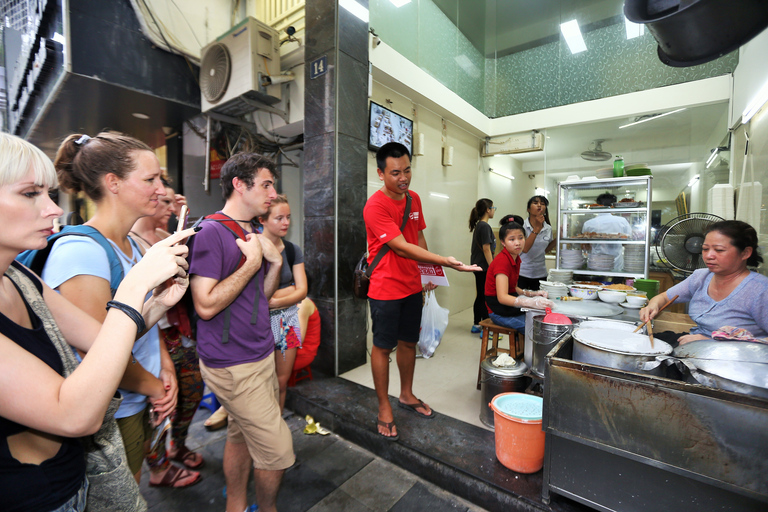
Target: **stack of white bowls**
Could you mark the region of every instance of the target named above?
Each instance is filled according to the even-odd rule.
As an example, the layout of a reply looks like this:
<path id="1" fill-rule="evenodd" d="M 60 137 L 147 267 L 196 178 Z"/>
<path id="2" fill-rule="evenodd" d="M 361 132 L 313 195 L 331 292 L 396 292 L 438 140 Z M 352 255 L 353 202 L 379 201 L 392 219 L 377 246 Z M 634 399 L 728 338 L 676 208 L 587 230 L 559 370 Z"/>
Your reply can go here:
<path id="1" fill-rule="evenodd" d="M 608 179 L 613 178 L 613 167 L 611 166 L 612 167 L 608 167 L 602 168 L 597 170 L 596 173 L 597 178 L 604 179 Z"/>
<path id="2" fill-rule="evenodd" d="M 624 272 L 639 273 L 644 273 L 645 258 L 646 254 L 644 245 L 629 245 L 624 247 Z"/>
<path id="3" fill-rule="evenodd" d="M 548 292 L 548 298 L 553 299 L 558 297 L 567 296 L 569 291 L 567 285 L 560 282 L 540 281 L 540 289 Z"/>
<path id="4" fill-rule="evenodd" d="M 588 269 L 592 270 L 601 271 L 613 271 L 615 257 L 612 255 L 601 254 L 597 254 L 591 253 L 587 261 L 587 265 Z"/>
<path id="5" fill-rule="evenodd" d="M 548 282 L 555 282 L 560 283 L 568 285 L 572 284 L 573 280 L 573 273 L 571 270 L 557 269 L 551 269 L 548 273 Z"/>
<path id="6" fill-rule="evenodd" d="M 566 269 L 579 269 L 583 268 L 584 262 L 584 257 L 581 249 L 563 249 L 560 254 L 560 266 Z"/>

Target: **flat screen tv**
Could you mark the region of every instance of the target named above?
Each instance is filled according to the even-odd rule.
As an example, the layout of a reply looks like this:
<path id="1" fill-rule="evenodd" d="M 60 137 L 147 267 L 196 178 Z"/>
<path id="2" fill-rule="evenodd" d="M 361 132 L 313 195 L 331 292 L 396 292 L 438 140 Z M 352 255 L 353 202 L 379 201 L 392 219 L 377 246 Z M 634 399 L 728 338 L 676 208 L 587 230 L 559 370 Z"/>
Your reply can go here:
<path id="1" fill-rule="evenodd" d="M 413 121 L 402 116 L 374 102 L 371 102 L 369 112 L 369 136 L 368 143 L 369 149 L 375 151 L 388 142 L 399 142 L 406 146 L 412 155 L 413 149 Z"/>

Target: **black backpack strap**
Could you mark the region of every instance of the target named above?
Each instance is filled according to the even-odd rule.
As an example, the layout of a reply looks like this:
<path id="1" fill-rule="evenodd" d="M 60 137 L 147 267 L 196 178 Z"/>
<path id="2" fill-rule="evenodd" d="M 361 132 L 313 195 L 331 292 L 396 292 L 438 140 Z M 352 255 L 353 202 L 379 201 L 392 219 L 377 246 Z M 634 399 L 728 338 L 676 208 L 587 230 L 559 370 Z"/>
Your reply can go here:
<path id="1" fill-rule="evenodd" d="M 291 270 L 295 262 L 295 258 L 296 254 L 294 244 L 289 241 L 283 240 L 286 254 L 286 258 L 289 266 Z"/>
<path id="2" fill-rule="evenodd" d="M 366 270 L 366 276 L 370 279 L 372 273 L 375 268 L 380 261 L 384 256 L 391 248 L 386 244 L 384 244 L 377 254 L 377 255 L 371 263 Z M 411 202 L 412 200 L 410 194 L 406 190 L 406 204 L 403 218 L 401 226 L 399 231 L 403 232 L 406 226 L 409 217 L 411 206 Z"/>

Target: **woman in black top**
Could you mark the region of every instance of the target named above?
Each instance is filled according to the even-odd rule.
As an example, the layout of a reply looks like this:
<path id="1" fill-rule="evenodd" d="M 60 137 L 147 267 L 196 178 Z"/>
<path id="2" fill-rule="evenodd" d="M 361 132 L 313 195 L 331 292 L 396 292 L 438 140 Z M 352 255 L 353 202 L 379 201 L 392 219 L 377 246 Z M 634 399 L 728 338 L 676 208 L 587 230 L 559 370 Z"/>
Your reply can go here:
<path id="1" fill-rule="evenodd" d="M 474 273 L 476 284 L 476 297 L 473 307 L 474 319 L 471 333 L 480 333 L 479 322 L 489 317 L 484 298 L 484 286 L 488 267 L 493 260 L 496 245 L 494 233 L 487 221 L 493 218 L 496 209 L 490 199 L 482 198 L 477 201 L 470 214 L 469 223 L 469 229 L 473 234 L 471 249 L 471 264 L 480 266 L 483 271 Z"/>
<path id="2" fill-rule="evenodd" d="M 0 231 L 0 267 L 3 273 L 0 289 L 0 493 L 3 511 L 84 510 L 86 487 L 84 452 L 78 438 L 97 432 L 129 361 L 142 314 L 145 325 L 152 325 L 187 289 L 186 246 L 171 246 L 193 231 L 172 237 L 149 252 L 125 278 L 114 296 L 115 306 L 110 308 L 103 326 L 48 287 L 13 259 L 23 250 L 44 248 L 52 231 L 54 219 L 64 213 L 48 196 L 49 187 L 56 187 L 57 179 L 52 163 L 40 150 L 18 137 L 0 132 L 0 217 L 3 227 Z M 81 364 L 65 379 L 62 360 L 48 333 L 57 327 L 70 345 L 87 353 Z M 57 326 L 45 325 L 22 294 L 22 286 L 43 300 L 44 317 L 52 317 Z M 145 295 L 175 276 L 175 281 L 145 303 Z"/>

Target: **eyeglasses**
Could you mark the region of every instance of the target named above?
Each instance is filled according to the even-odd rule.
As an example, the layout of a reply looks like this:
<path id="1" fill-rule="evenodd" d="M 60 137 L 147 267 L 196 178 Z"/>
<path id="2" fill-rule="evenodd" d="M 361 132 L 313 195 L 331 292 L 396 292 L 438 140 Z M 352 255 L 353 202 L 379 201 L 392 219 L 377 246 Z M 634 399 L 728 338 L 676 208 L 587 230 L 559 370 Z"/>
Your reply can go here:
<path id="1" fill-rule="evenodd" d="M 495 210 L 493 211 L 497 210 L 497 207 L 493 206 L 488 209 L 493 210 Z"/>

